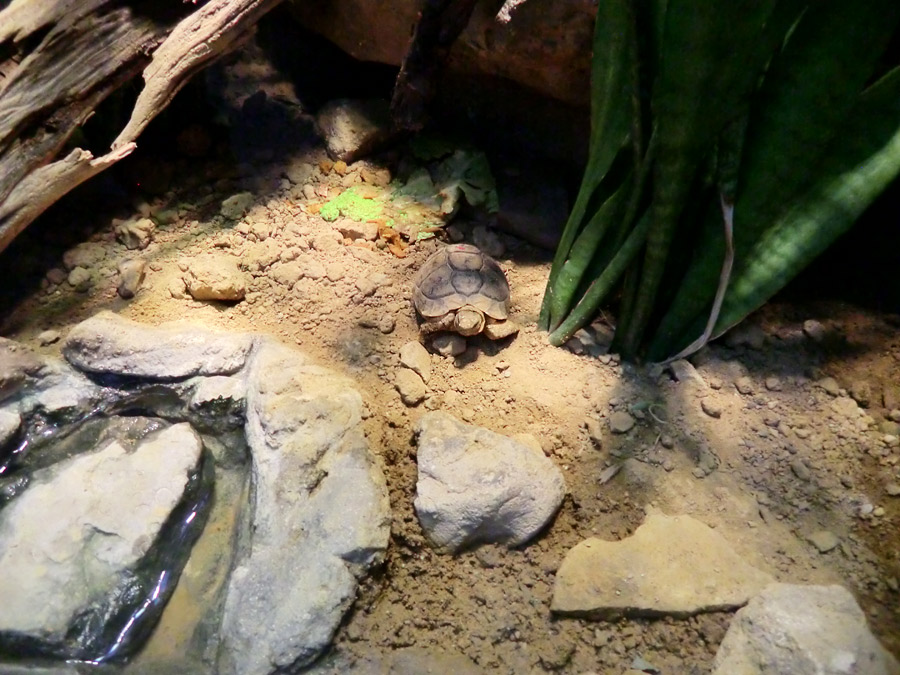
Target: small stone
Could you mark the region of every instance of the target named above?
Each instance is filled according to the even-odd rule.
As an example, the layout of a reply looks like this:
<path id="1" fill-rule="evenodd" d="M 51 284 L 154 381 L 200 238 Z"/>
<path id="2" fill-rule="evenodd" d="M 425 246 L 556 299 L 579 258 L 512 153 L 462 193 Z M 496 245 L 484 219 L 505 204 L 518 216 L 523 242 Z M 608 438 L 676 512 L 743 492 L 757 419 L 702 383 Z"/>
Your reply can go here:
<path id="1" fill-rule="evenodd" d="M 326 269 L 324 265 L 315 259 L 309 259 L 302 264 L 303 276 L 310 279 L 316 280 L 320 279 L 326 275 Z"/>
<path id="2" fill-rule="evenodd" d="M 836 380 L 832 377 L 826 377 L 816 381 L 816 386 L 824 390 L 829 396 L 837 397 L 840 392 L 840 387 Z"/>
<path id="3" fill-rule="evenodd" d="M 764 383 L 767 390 L 777 392 L 782 391 L 783 386 L 781 380 L 777 377 L 771 376 L 766 378 Z"/>
<path id="4" fill-rule="evenodd" d="M 432 348 L 439 354 L 446 356 L 459 356 L 465 352 L 467 344 L 465 338 L 455 333 L 441 333 L 434 336 L 431 342 Z"/>
<path id="5" fill-rule="evenodd" d="M 885 487 L 885 491 L 889 496 L 894 497 L 900 496 L 900 483 L 894 482 L 890 482 Z"/>
<path id="6" fill-rule="evenodd" d="M 602 443 L 603 433 L 602 426 L 598 420 L 588 416 L 585 420 L 584 425 L 588 433 L 588 435 L 596 448 L 602 448 Z"/>
<path id="7" fill-rule="evenodd" d="M 378 223 L 369 221 L 365 222 L 359 222 L 346 218 L 341 218 L 334 223 L 334 228 L 340 232 L 345 237 L 352 240 L 358 240 L 373 241 L 377 239 L 378 235 Z"/>
<path id="8" fill-rule="evenodd" d="M 619 434 L 624 434 L 634 427 L 635 421 L 633 417 L 629 413 L 622 411 L 616 411 L 611 414 L 609 418 L 609 427 L 612 433 Z"/>
<path id="9" fill-rule="evenodd" d="M 86 268 L 78 266 L 72 269 L 69 273 L 67 280 L 69 285 L 73 287 L 76 292 L 86 292 L 91 286 L 92 280 L 90 272 Z"/>
<path id="10" fill-rule="evenodd" d="M 886 511 L 883 507 L 880 506 L 873 508 L 872 515 L 879 518 L 884 516 Z"/>
<path id="11" fill-rule="evenodd" d="M 329 263 L 325 268 L 325 277 L 332 282 L 338 281 L 344 277 L 344 266 L 338 263 Z"/>
<path id="12" fill-rule="evenodd" d="M 836 535 L 830 531 L 826 530 L 820 530 L 808 536 L 807 541 L 811 544 L 821 553 L 826 553 L 834 549 L 839 545 L 840 541 Z"/>
<path id="13" fill-rule="evenodd" d="M 253 194 L 249 192 L 243 192 L 231 196 L 222 201 L 220 211 L 220 215 L 225 218 L 231 220 L 236 220 L 241 218 L 253 202 L 254 198 Z"/>
<path id="14" fill-rule="evenodd" d="M 130 250 L 141 249 L 145 249 L 150 243 L 156 227 L 155 222 L 149 218 L 140 218 L 142 219 L 126 221 L 115 228 L 115 232 L 116 238 Z"/>
<path id="15" fill-rule="evenodd" d="M 54 285 L 58 285 L 64 282 L 67 278 L 67 274 L 65 270 L 61 268 L 52 268 L 47 272 L 46 277 L 49 283 Z"/>
<path id="16" fill-rule="evenodd" d="M 519 326 L 511 320 L 504 321 L 487 323 L 483 330 L 483 334 L 488 338 L 492 340 L 500 340 L 519 333 Z"/>
<path id="17" fill-rule="evenodd" d="M 735 382 L 735 388 L 743 395 L 751 395 L 754 393 L 755 389 L 752 379 L 747 376 L 741 376 Z"/>
<path id="18" fill-rule="evenodd" d="M 900 423 L 900 409 L 894 409 L 890 411 L 888 416 L 891 421 L 898 423 Z"/>
<path id="19" fill-rule="evenodd" d="M 394 331 L 395 325 L 395 320 L 393 316 L 388 314 L 384 314 L 379 318 L 377 326 L 380 332 L 384 334 L 389 334 Z"/>
<path id="20" fill-rule="evenodd" d="M 863 408 L 868 408 L 872 400 L 872 388 L 869 382 L 865 381 L 855 381 L 851 385 L 850 392 L 851 397 Z"/>
<path id="21" fill-rule="evenodd" d="M 809 468 L 801 458 L 795 458 L 790 462 L 790 467 L 795 476 L 801 481 L 808 482 L 812 479 L 812 474 Z"/>
<path id="22" fill-rule="evenodd" d="M 803 323 L 802 331 L 811 340 L 816 343 L 821 343 L 825 340 L 827 332 L 825 326 L 820 322 L 816 320 L 808 320 Z"/>
<path id="23" fill-rule="evenodd" d="M 47 346 L 54 343 L 59 340 L 60 336 L 60 332 L 56 330 L 44 330 L 37 336 L 37 340 L 40 346 Z"/>
<path id="24" fill-rule="evenodd" d="M 236 301 L 244 299 L 246 289 L 246 280 L 239 268 L 236 260 L 231 257 L 217 256 L 215 257 L 200 257 L 192 259 L 183 279 L 191 296 L 196 300 Z"/>
<path id="25" fill-rule="evenodd" d="M 723 412 L 722 406 L 712 398 L 708 397 L 701 400 L 701 408 L 708 416 L 715 418 L 720 418 Z"/>
<path id="26" fill-rule="evenodd" d="M 671 436 L 665 435 L 660 436 L 660 443 L 664 448 L 668 449 L 672 449 L 674 446 L 674 440 Z"/>
<path id="27" fill-rule="evenodd" d="M 401 397 L 404 404 L 411 407 L 419 404 L 425 397 L 427 393 L 426 387 L 421 377 L 411 370 L 406 368 L 400 368 L 395 375 L 395 386 Z"/>
<path id="28" fill-rule="evenodd" d="M 141 259 L 122 261 L 118 267 L 118 273 L 120 278 L 117 290 L 117 294 L 124 299 L 130 299 L 136 294 L 144 280 L 146 271 L 146 261 Z"/>
<path id="29" fill-rule="evenodd" d="M 400 349 L 400 360 L 401 364 L 417 373 L 421 378 L 426 385 L 430 378 L 431 372 L 431 356 L 422 344 L 417 341 L 409 341 Z"/>

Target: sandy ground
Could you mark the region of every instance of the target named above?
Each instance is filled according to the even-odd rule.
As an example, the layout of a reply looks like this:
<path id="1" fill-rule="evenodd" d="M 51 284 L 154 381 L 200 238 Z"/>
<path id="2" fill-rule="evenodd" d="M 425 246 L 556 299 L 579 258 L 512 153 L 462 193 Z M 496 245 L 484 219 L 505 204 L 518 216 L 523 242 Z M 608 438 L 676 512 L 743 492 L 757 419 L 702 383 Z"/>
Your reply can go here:
<path id="1" fill-rule="evenodd" d="M 395 387 L 400 347 L 419 336 L 410 296 L 415 271 L 441 243 L 433 239 L 413 245 L 402 259 L 372 242 L 346 240 L 316 212 L 323 203 L 379 168 L 376 163 L 358 163 L 340 176 L 315 144 L 289 154 L 258 152 L 241 162 L 178 160 L 149 171 L 171 176 L 160 196 L 132 195 L 126 206 L 111 207 L 91 195 L 90 209 L 56 208 L 0 260 L 12 274 L 26 257 L 44 275 L 40 285 L 4 299 L 0 333 L 53 355 L 60 349 L 43 331 L 65 332 L 74 324 L 105 308 L 150 325 L 179 318 L 222 330 L 268 332 L 356 380 L 371 413 L 365 425 L 371 447 L 383 459 L 395 518 L 387 561 L 368 584 L 336 638 L 333 654 L 320 669 L 338 671 L 354 660 L 404 647 L 461 653 L 489 672 L 625 672 L 639 656 L 666 673 L 707 673 L 732 614 L 716 612 L 687 619 L 634 619 L 610 623 L 556 618 L 549 611 L 554 573 L 568 550 L 586 537 L 624 539 L 640 524 L 649 505 L 669 514 L 688 514 L 716 528 L 748 561 L 790 583 L 843 583 L 857 596 L 876 634 L 893 653 L 900 655 L 900 499 L 887 492 L 900 479 L 898 428 L 900 401 L 900 319 L 833 302 L 769 305 L 737 334 L 705 350 L 692 360 L 703 382 L 677 382 L 670 372 L 623 365 L 602 347 L 613 318 L 601 318 L 594 326 L 599 344 L 570 350 L 550 347 L 534 326 L 549 266 L 549 254 L 503 234 L 500 261 L 512 288 L 512 318 L 524 327 L 517 337 L 497 343 L 475 337 L 461 358 L 433 356 L 427 398 L 415 408 L 404 405 Z M 556 518 L 538 539 L 518 550 L 490 547 L 452 557 L 431 551 L 412 511 L 416 477 L 413 426 L 424 411 L 438 408 L 502 434 L 531 434 L 563 471 L 570 492 Z M 249 283 L 243 302 L 198 302 L 183 294 L 183 276 L 199 258 L 218 256 L 238 261 Z M 115 226 L 142 215 L 164 216 L 146 249 L 129 250 L 115 238 Z M 147 262 L 146 278 L 133 300 L 117 296 L 117 267 L 122 261 L 140 258 Z M 89 276 L 83 291 L 73 288 L 61 250 L 47 243 L 61 238 L 77 249 Z M 222 200 L 248 190 L 253 202 L 243 217 L 232 221 L 218 216 Z M 607 422 L 614 411 L 628 411 L 637 423 L 627 434 L 612 434 Z M 841 541 L 837 548 L 821 554 L 806 538 L 825 529 Z M 308 273 L 297 282 L 279 281 L 279 268 L 299 260 Z M 302 185 L 285 177 L 300 164 L 309 167 Z M 813 340 L 802 330 L 805 321 L 817 320 L 822 333 Z M 604 471 L 615 464 L 622 469 L 604 484 Z M 460 221 L 459 232 L 470 242 L 471 226 Z"/>

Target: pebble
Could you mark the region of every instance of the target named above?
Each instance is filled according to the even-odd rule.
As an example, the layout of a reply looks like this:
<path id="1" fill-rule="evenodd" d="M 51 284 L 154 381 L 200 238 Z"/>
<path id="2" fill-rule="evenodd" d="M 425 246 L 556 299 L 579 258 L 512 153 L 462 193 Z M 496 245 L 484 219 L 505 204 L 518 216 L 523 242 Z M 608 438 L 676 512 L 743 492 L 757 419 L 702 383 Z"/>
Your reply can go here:
<path id="1" fill-rule="evenodd" d="M 840 541 L 836 535 L 830 531 L 826 530 L 820 530 L 808 536 L 807 541 L 811 544 L 821 553 L 826 553 L 832 550 L 838 546 Z"/>
<path id="2" fill-rule="evenodd" d="M 722 414 L 723 410 L 720 404 L 711 398 L 705 398 L 701 400 L 701 407 L 704 413 L 714 418 L 720 418 Z"/>
<path id="3" fill-rule="evenodd" d="M 900 409 L 892 409 L 889 414 L 889 419 L 894 422 L 900 423 Z"/>
<path id="4" fill-rule="evenodd" d="M 665 435 L 660 436 L 660 442 L 663 447 L 667 449 L 672 449 L 674 446 L 674 440 L 671 436 Z"/>
<path id="5" fill-rule="evenodd" d="M 86 268 L 78 266 L 72 269 L 69 274 L 67 280 L 69 284 L 78 292 L 85 292 L 91 287 L 91 274 Z"/>
<path id="6" fill-rule="evenodd" d="M 619 434 L 625 433 L 632 429 L 635 423 L 634 419 L 629 413 L 622 411 L 616 411 L 611 414 L 609 418 L 609 427 L 612 433 Z"/>
<path id="7" fill-rule="evenodd" d="M 808 466 L 799 458 L 795 458 L 790 462 L 790 467 L 795 476 L 800 480 L 808 483 L 812 478 L 812 474 Z"/>
<path id="8" fill-rule="evenodd" d="M 894 482 L 890 482 L 885 487 L 885 491 L 889 496 L 894 497 L 900 496 L 900 483 Z"/>
<path id="9" fill-rule="evenodd" d="M 393 332 L 396 324 L 394 317 L 388 314 L 383 314 L 378 322 L 378 328 L 381 333 L 386 334 Z"/>
<path id="10" fill-rule="evenodd" d="M 816 385 L 825 391 L 829 396 L 837 397 L 840 392 L 840 388 L 836 380 L 831 377 L 826 377 L 817 381 Z"/>
<path id="11" fill-rule="evenodd" d="M 411 369 L 419 375 L 425 384 L 429 381 L 431 374 L 431 356 L 422 344 L 417 341 L 410 341 L 403 345 L 400 351 L 400 363 L 407 368 Z"/>
<path id="12" fill-rule="evenodd" d="M 65 270 L 61 268 L 52 268 L 47 272 L 46 277 L 51 284 L 58 285 L 67 279 L 67 274 Z"/>
<path id="13" fill-rule="evenodd" d="M 872 515 L 876 517 L 883 517 L 885 514 L 885 510 L 883 507 L 879 506 L 880 507 L 875 507 L 872 512 Z"/>
<path id="14" fill-rule="evenodd" d="M 440 333 L 433 338 L 431 342 L 432 348 L 439 354 L 446 356 L 458 356 L 464 353 L 467 346 L 465 338 L 455 333 Z"/>
<path id="15" fill-rule="evenodd" d="M 868 408 L 872 400 L 872 388 L 868 381 L 856 381 L 851 384 L 850 391 L 851 396 L 862 408 Z"/>
<path id="16" fill-rule="evenodd" d="M 402 367 L 396 374 L 395 382 L 395 386 L 404 404 L 408 406 L 416 406 L 425 398 L 427 391 L 426 387 L 421 377 L 411 370 Z"/>
<path id="17" fill-rule="evenodd" d="M 603 433 L 602 426 L 598 420 L 591 417 L 586 417 L 584 423 L 584 425 L 590 439 L 594 445 L 598 449 L 602 447 L 602 439 Z"/>
<path id="18" fill-rule="evenodd" d="M 826 336 L 826 328 L 822 323 L 816 320 L 808 320 L 803 323 L 802 331 L 811 340 L 816 343 L 822 343 Z"/>
<path id="19" fill-rule="evenodd" d="M 338 263 L 330 263 L 325 268 L 325 275 L 327 279 L 333 282 L 340 280 L 344 277 L 344 268 L 342 264 Z"/>
<path id="20" fill-rule="evenodd" d="M 60 332 L 56 330 L 45 330 L 40 333 L 37 337 L 38 343 L 42 346 L 47 346 L 54 343 L 59 340 L 60 336 Z"/>
<path id="21" fill-rule="evenodd" d="M 130 299 L 137 293 L 145 277 L 146 267 L 146 261 L 139 259 L 122 261 L 118 267 L 118 272 L 120 276 L 120 280 L 117 289 L 119 296 L 125 299 Z"/>
<path id="22" fill-rule="evenodd" d="M 752 395 L 755 390 L 754 385 L 750 377 L 746 376 L 742 376 L 735 381 L 735 386 L 739 393 L 743 395 Z"/>
<path id="23" fill-rule="evenodd" d="M 766 378 L 764 383 L 767 390 L 777 392 L 782 391 L 783 386 L 781 381 L 779 378 L 772 376 Z"/>

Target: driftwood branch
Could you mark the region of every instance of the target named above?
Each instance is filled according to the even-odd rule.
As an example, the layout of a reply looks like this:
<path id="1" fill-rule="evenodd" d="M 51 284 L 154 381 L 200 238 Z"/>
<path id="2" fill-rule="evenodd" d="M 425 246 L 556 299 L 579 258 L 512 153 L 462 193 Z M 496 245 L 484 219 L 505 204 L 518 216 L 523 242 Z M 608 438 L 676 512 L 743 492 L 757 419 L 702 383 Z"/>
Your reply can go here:
<path id="1" fill-rule="evenodd" d="M 191 76 L 235 47 L 252 34 L 256 21 L 281 0 L 213 0 L 199 7 L 178 2 L 128 4 L 119 0 L 14 0 L 0 12 L 0 252 L 39 214 L 74 187 L 129 154 L 140 132 L 167 105 Z M 63 159 L 57 159 L 73 133 L 108 95 L 143 71 L 145 84 L 128 123 L 116 139 L 111 152 L 96 159 L 83 149 L 69 149 Z"/>

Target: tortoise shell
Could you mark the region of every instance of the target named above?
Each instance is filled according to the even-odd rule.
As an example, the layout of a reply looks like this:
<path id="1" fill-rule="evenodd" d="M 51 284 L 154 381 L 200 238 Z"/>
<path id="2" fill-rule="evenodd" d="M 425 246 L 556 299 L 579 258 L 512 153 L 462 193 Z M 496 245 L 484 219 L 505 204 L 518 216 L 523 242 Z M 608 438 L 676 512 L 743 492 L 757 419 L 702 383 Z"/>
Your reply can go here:
<path id="1" fill-rule="evenodd" d="M 505 320 L 508 315 L 507 307 L 510 294 L 508 283 L 502 270 L 497 262 L 474 246 L 466 244 L 454 244 L 443 248 L 431 256 L 423 265 L 414 284 L 413 302 L 417 311 L 425 318 L 440 317 L 468 305 L 474 307 L 495 320 Z"/>

